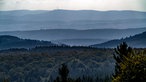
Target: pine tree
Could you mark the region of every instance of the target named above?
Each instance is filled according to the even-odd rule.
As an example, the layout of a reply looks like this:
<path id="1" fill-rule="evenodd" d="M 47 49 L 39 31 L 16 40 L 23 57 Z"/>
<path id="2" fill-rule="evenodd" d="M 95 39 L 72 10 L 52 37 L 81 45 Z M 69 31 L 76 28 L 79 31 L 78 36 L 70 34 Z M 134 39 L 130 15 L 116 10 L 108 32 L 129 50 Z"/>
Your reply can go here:
<path id="1" fill-rule="evenodd" d="M 129 57 L 125 57 L 125 60 L 121 63 L 120 64 L 121 69 L 121 73 L 118 74 L 116 78 L 115 76 L 112 82 L 146 82 L 146 56 L 143 54 L 128 54 L 130 55 Z"/>
<path id="2" fill-rule="evenodd" d="M 81 82 L 81 78 L 79 78 L 81 77 L 77 78 L 75 82 Z"/>
<path id="3" fill-rule="evenodd" d="M 120 75 L 121 71 L 120 63 L 124 61 L 125 59 L 123 58 L 128 57 L 128 54 L 131 53 L 133 52 L 131 51 L 133 51 L 131 47 L 128 46 L 126 42 L 124 42 L 118 46 L 117 47 L 115 50 L 116 54 L 114 54 L 114 58 L 116 62 L 115 69 L 115 75 L 114 73 L 113 77 L 117 77 L 119 73 Z"/>
<path id="4" fill-rule="evenodd" d="M 59 68 L 59 74 L 61 78 L 61 82 L 67 82 L 69 71 L 68 67 L 66 66 L 68 65 L 62 64 L 62 68 Z"/>

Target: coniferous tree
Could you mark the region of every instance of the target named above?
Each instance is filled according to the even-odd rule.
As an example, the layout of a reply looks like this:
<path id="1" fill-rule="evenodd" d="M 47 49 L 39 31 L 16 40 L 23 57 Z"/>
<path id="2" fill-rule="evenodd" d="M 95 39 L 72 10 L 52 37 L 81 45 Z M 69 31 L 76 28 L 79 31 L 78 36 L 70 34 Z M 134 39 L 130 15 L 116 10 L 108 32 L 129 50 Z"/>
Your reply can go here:
<path id="1" fill-rule="evenodd" d="M 81 77 L 77 78 L 75 82 L 81 82 L 81 78 L 79 78 Z"/>
<path id="2" fill-rule="evenodd" d="M 132 48 L 128 47 L 129 46 L 125 43 L 122 43 L 121 45 L 117 47 L 116 51 L 116 55 L 115 53 L 114 57 L 116 61 L 115 74 L 114 74 L 112 82 L 145 82 L 146 80 L 146 55 L 142 54 L 144 53 L 138 52 L 140 53 L 135 53 L 135 52 Z"/>
<path id="3" fill-rule="evenodd" d="M 56 80 L 53 81 L 55 82 L 68 82 L 68 78 L 69 70 L 67 66 L 68 65 L 62 64 L 62 67 L 58 69 L 59 75 L 56 79 Z"/>
<path id="4" fill-rule="evenodd" d="M 143 54 L 128 54 L 130 55 L 129 57 L 125 57 L 125 60 L 121 63 L 120 64 L 121 69 L 121 73 L 118 74 L 116 78 L 115 76 L 112 81 L 113 82 L 145 82 L 146 80 L 146 56 Z"/>
<path id="5" fill-rule="evenodd" d="M 132 53 L 132 48 L 128 46 L 126 42 L 124 42 L 118 46 L 117 47 L 115 50 L 116 54 L 114 54 L 114 58 L 116 62 L 115 69 L 115 75 L 114 73 L 113 77 L 117 77 L 119 73 L 120 75 L 121 71 L 120 63 L 124 61 L 125 59 L 123 58 L 128 57 L 128 54 L 131 53 Z"/>
<path id="6" fill-rule="evenodd" d="M 62 68 L 59 68 L 59 74 L 61 78 L 61 82 L 67 82 L 68 78 L 69 70 L 67 66 L 68 65 L 62 64 Z"/>

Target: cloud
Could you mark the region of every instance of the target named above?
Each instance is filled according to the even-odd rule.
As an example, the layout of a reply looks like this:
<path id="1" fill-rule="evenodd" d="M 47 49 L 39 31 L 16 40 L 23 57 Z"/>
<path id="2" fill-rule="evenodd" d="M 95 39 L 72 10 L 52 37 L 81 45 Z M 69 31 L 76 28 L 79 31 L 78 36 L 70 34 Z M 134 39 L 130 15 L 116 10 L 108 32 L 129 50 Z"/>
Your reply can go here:
<path id="1" fill-rule="evenodd" d="M 21 9 L 38 10 L 45 10 L 60 9 L 81 10 L 86 9 L 90 10 L 88 9 L 97 10 L 139 10 L 144 11 L 143 4 L 144 6 L 144 2 L 146 5 L 146 1 L 144 0 L 0 0 L 1 1 L 2 1 L 3 6 L 2 4 L 1 9 L 6 10 L 15 10 L 13 9 L 17 10 Z"/>

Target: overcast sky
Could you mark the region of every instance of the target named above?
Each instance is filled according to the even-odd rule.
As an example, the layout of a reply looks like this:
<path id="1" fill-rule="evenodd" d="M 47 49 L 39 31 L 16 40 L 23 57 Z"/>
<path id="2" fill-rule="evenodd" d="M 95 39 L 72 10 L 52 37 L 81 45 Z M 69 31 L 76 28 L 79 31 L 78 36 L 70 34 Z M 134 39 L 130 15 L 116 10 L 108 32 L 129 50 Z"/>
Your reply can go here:
<path id="1" fill-rule="evenodd" d="M 20 10 L 24 9 L 33 10 L 47 10 L 60 9 L 77 10 L 105 10 L 103 11 L 108 10 L 133 10 L 142 11 L 146 11 L 146 0 L 0 0 L 0 10 Z"/>

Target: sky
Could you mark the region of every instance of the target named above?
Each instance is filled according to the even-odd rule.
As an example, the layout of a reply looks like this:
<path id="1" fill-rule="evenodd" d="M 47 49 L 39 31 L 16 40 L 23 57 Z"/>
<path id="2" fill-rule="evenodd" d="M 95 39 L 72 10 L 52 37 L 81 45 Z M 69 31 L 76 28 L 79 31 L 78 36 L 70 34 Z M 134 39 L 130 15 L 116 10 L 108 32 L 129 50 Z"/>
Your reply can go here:
<path id="1" fill-rule="evenodd" d="M 146 0 L 0 0 L 0 10 L 50 10 L 59 9 L 76 10 L 99 10 L 103 11 L 110 10 L 131 10 L 142 11 L 146 11 L 146 5 L 145 7 L 146 1 Z"/>

